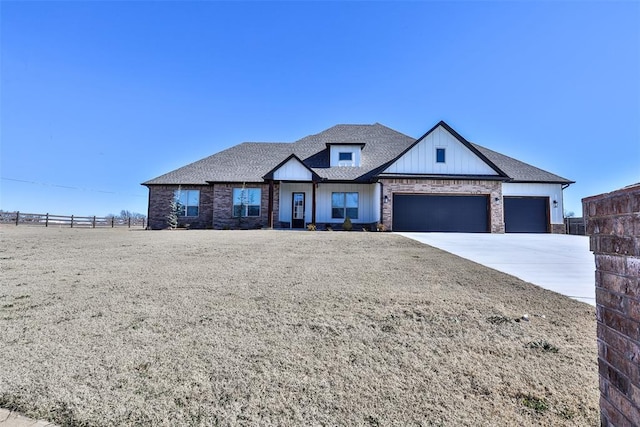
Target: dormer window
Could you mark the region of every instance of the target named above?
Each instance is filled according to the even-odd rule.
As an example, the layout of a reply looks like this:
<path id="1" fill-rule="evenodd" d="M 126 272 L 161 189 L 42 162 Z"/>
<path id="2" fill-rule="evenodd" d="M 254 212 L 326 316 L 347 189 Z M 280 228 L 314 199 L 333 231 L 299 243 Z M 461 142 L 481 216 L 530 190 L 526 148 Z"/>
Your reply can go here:
<path id="1" fill-rule="evenodd" d="M 364 144 L 358 143 L 359 144 L 347 143 L 329 143 L 327 145 L 330 150 L 330 167 L 356 167 L 361 166 L 361 154 Z"/>
<path id="2" fill-rule="evenodd" d="M 340 152 L 339 155 L 339 161 L 347 161 L 352 162 L 353 157 L 353 153 L 351 152 Z"/>
<path id="3" fill-rule="evenodd" d="M 353 153 L 351 152 L 339 152 L 339 156 L 338 163 L 339 166 L 353 166 Z"/>

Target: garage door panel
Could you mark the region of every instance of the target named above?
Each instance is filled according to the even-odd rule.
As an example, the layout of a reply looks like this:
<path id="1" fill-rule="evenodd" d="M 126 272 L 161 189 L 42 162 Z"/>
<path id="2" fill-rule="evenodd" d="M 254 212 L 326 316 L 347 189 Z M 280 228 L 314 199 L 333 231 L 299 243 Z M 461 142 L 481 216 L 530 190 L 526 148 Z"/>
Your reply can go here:
<path id="1" fill-rule="evenodd" d="M 504 208 L 505 230 L 508 233 L 547 233 L 549 230 L 548 209 L 549 211 L 548 197 L 504 197 Z"/>
<path id="2" fill-rule="evenodd" d="M 467 195 L 461 196 L 441 195 L 395 194 L 393 204 L 393 231 L 464 232 L 488 232 L 488 197 L 483 195 Z"/>

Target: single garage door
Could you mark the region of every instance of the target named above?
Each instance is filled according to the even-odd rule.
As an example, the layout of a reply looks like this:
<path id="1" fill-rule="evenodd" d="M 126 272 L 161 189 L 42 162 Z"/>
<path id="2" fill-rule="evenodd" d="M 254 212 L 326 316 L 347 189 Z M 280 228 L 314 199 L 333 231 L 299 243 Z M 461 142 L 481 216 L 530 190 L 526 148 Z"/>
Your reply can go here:
<path id="1" fill-rule="evenodd" d="M 393 231 L 457 232 L 489 232 L 488 206 L 488 195 L 433 195 L 395 194 L 393 198 Z"/>
<path id="2" fill-rule="evenodd" d="M 548 213 L 549 207 L 548 203 L 549 197 L 504 197 L 504 208 L 505 230 L 508 233 L 544 233 L 548 232 Z"/>

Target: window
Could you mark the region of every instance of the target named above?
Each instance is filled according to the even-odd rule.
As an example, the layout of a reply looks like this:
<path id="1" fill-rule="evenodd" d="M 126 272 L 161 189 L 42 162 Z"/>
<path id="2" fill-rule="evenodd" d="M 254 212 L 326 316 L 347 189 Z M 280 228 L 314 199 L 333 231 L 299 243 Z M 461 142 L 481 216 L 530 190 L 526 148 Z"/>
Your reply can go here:
<path id="1" fill-rule="evenodd" d="M 353 153 L 354 152 L 338 152 L 338 161 L 337 165 L 340 166 L 354 166 Z"/>
<path id="2" fill-rule="evenodd" d="M 347 161 L 351 162 L 353 159 L 353 153 L 351 152 L 339 152 L 339 161 Z"/>
<path id="3" fill-rule="evenodd" d="M 352 192 L 345 193 L 341 192 L 334 192 L 332 195 L 332 218 L 341 219 L 348 217 L 351 219 L 358 219 L 358 192 Z"/>
<path id="4" fill-rule="evenodd" d="M 200 190 L 176 190 L 174 194 L 175 199 L 177 203 L 178 215 L 180 217 L 197 217 L 199 214 L 199 200 Z"/>
<path id="5" fill-rule="evenodd" d="M 439 163 L 445 163 L 445 149 L 443 148 L 436 148 L 436 162 Z"/>
<path id="6" fill-rule="evenodd" d="M 257 188 L 233 188 L 233 217 L 260 217 L 261 193 L 261 189 Z"/>

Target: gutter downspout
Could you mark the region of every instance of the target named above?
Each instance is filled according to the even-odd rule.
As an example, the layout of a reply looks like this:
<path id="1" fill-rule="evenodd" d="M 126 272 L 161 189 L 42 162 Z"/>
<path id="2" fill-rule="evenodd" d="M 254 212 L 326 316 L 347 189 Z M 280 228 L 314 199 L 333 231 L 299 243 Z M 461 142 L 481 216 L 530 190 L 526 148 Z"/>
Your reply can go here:
<path id="1" fill-rule="evenodd" d="M 379 203 L 380 209 L 379 222 L 380 224 L 384 224 L 383 220 L 384 220 L 383 212 L 384 208 L 384 188 L 383 183 L 378 181 L 377 183 L 380 185 L 380 194 Z"/>
<path id="2" fill-rule="evenodd" d="M 316 225 L 316 190 L 318 183 L 314 181 L 312 181 L 312 214 L 311 223 L 315 225 Z"/>
<path id="3" fill-rule="evenodd" d="M 149 225 L 150 216 L 150 212 L 151 194 L 151 189 L 148 185 L 147 187 L 148 191 L 148 197 L 147 216 L 147 225 L 145 229 L 147 230 L 151 230 L 150 223 Z"/>
<path id="4" fill-rule="evenodd" d="M 273 180 L 269 180 L 268 201 L 268 228 L 273 229 L 273 220 L 274 200 L 273 202 L 274 194 L 274 185 Z"/>

